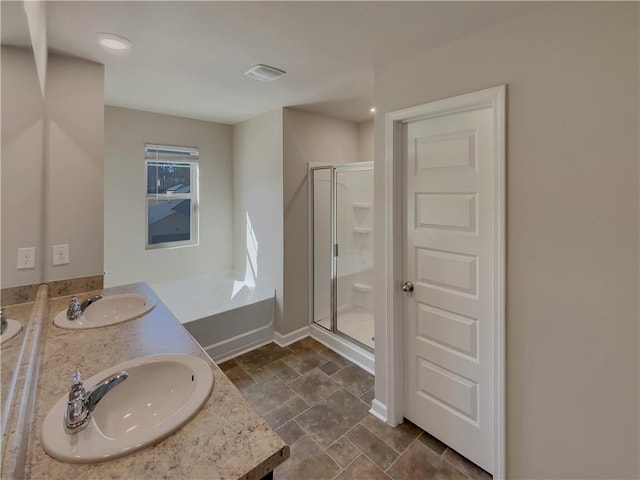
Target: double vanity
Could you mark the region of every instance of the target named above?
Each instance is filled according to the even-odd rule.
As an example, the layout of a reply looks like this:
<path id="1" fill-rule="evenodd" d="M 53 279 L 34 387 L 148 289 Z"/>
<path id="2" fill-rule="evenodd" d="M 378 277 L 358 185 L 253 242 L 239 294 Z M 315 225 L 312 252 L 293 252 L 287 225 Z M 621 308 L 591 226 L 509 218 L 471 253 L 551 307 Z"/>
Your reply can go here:
<path id="1" fill-rule="evenodd" d="M 12 426 L 3 460 L 2 478 L 160 478 L 262 479 L 289 456 L 289 448 L 268 426 L 223 373 L 209 358 L 146 284 L 140 283 L 105 290 L 95 297 L 97 292 L 81 295 L 70 305 L 71 296 L 49 299 L 41 328 L 40 352 L 35 357 L 38 366 L 23 367 L 28 382 L 30 372 L 34 388 L 31 417 L 20 438 L 20 420 Z M 18 417 L 25 417 L 23 405 L 14 407 Z M 30 396 L 17 394 L 14 403 Z M 15 306 L 8 309 L 12 313 L 23 307 Z"/>

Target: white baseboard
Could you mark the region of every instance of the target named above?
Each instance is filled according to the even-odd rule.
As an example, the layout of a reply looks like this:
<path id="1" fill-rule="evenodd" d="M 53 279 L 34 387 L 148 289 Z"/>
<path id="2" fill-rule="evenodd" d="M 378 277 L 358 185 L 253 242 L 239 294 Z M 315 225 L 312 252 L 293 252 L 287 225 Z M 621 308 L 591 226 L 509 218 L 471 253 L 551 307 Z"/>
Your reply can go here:
<path id="1" fill-rule="evenodd" d="M 232 359 L 250 351 L 254 350 L 267 344 L 272 342 L 271 337 L 270 337 L 265 340 L 261 340 L 255 341 L 249 344 L 246 344 L 234 350 L 229 351 L 222 353 L 215 353 L 215 349 L 203 349 L 215 363 L 219 364 Z"/>
<path id="2" fill-rule="evenodd" d="M 386 423 L 387 421 L 387 406 L 375 399 L 372 402 L 372 408 L 368 412 L 376 417 Z"/>
<path id="3" fill-rule="evenodd" d="M 375 376 L 375 361 L 374 354 L 348 341 L 337 335 L 330 333 L 323 328 L 316 325 L 312 325 L 308 327 L 311 336 L 323 344 Z"/>
<path id="4" fill-rule="evenodd" d="M 285 347 L 293 343 L 306 337 L 310 334 L 308 325 L 299 329 L 289 333 L 283 335 L 275 331 L 273 335 L 273 340 L 277 345 L 281 347 Z"/>
<path id="5" fill-rule="evenodd" d="M 203 348 L 215 363 L 221 363 L 272 342 L 283 348 L 308 336 L 312 337 L 370 373 L 375 375 L 375 361 L 373 353 L 358 346 L 315 325 L 306 326 L 284 335 L 273 331 L 271 323 L 269 326 L 260 328 L 218 343 Z M 386 422 L 386 406 L 379 404 L 384 410 L 379 410 L 374 401 L 372 407 L 377 413 L 371 412 L 379 418 L 382 418 L 378 412 L 384 411 L 383 418 Z"/>
<path id="6" fill-rule="evenodd" d="M 204 349 L 214 362 L 220 363 L 233 358 L 264 345 L 273 341 L 273 325 L 269 323 L 266 327 L 262 327 L 226 340 L 204 347 Z"/>
<path id="7" fill-rule="evenodd" d="M 214 362 L 221 363 L 225 361 L 236 357 L 274 341 L 279 347 L 285 347 L 299 340 L 309 336 L 309 325 L 284 335 L 272 331 L 272 323 L 269 326 L 257 329 L 218 343 L 204 347 L 204 349 Z"/>

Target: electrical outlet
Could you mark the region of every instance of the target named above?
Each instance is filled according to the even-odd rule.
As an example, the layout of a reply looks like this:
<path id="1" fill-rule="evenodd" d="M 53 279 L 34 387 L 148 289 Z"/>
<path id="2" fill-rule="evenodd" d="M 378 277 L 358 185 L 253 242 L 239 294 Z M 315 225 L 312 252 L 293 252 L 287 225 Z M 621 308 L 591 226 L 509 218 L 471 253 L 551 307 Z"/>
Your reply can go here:
<path id="1" fill-rule="evenodd" d="M 17 269 L 30 269 L 35 268 L 35 247 L 27 247 L 25 248 L 18 248 L 17 265 Z"/>
<path id="2" fill-rule="evenodd" d="M 70 263 L 69 254 L 69 244 L 62 244 L 60 245 L 52 245 L 52 260 L 54 266 L 59 265 L 68 264 Z"/>

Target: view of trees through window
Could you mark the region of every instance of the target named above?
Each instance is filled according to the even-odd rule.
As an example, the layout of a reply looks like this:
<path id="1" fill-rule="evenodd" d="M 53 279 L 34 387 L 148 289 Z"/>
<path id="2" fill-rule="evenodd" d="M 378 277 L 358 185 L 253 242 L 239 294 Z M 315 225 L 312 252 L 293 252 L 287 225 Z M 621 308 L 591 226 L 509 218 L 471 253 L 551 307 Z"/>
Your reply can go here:
<path id="1" fill-rule="evenodd" d="M 147 194 L 154 194 L 177 193 L 190 193 L 191 175 L 191 164 L 187 163 L 155 162 L 147 161 Z"/>

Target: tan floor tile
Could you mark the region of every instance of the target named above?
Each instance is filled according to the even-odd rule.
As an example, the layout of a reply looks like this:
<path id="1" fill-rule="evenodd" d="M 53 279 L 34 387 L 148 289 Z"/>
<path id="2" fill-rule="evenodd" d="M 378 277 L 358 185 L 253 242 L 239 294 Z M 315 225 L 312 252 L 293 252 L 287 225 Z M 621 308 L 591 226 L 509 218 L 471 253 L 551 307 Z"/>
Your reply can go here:
<path id="1" fill-rule="evenodd" d="M 420 436 L 418 437 L 420 441 L 426 445 L 439 455 L 441 455 L 447 448 L 447 446 L 439 440 L 426 432 L 422 432 Z"/>
<path id="2" fill-rule="evenodd" d="M 461 473 L 421 442 L 413 442 L 410 446 L 388 470 L 387 473 L 393 480 L 415 480 L 419 479 L 440 480 L 467 480 L 467 477 Z"/>
<path id="3" fill-rule="evenodd" d="M 258 370 L 254 370 L 250 372 L 250 376 L 253 378 L 256 383 L 259 383 L 271 378 L 275 377 L 273 373 L 269 368 L 265 367 L 264 367 Z"/>
<path id="4" fill-rule="evenodd" d="M 369 459 L 365 456 L 361 455 L 338 476 L 335 480 L 387 480 L 390 478 L 377 466 Z"/>
<path id="5" fill-rule="evenodd" d="M 406 421 L 393 428 L 372 415 L 369 415 L 362 420 L 361 424 L 363 425 L 378 436 L 397 451 L 402 452 L 421 434 L 421 430 L 410 422 Z"/>
<path id="6" fill-rule="evenodd" d="M 295 393 L 281 381 L 274 377 L 261 383 L 255 384 L 243 390 L 243 394 L 245 397 L 261 415 L 285 403 L 295 396 Z"/>
<path id="7" fill-rule="evenodd" d="M 305 436 L 290 446 L 290 458 L 279 466 L 274 471 L 274 480 L 328 480 L 332 479 L 340 472 L 340 468 L 324 451 L 317 443 L 307 436 Z"/>
<path id="8" fill-rule="evenodd" d="M 360 399 L 366 403 L 370 405 L 371 405 L 375 397 L 375 390 L 376 389 L 372 388 L 360 396 Z"/>
<path id="9" fill-rule="evenodd" d="M 361 424 L 359 424 L 352 429 L 346 436 L 354 445 L 378 465 L 381 469 L 385 470 L 394 462 L 398 455 L 394 450 L 377 436 Z"/>
<path id="10" fill-rule="evenodd" d="M 342 437 L 326 449 L 327 453 L 343 468 L 347 466 L 357 457 L 361 454 L 360 450 L 348 440 L 344 437 Z"/>
<path id="11" fill-rule="evenodd" d="M 304 346 L 312 349 L 318 351 L 322 351 L 326 349 L 327 349 L 327 347 L 313 338 L 309 336 L 309 337 L 304 338 L 300 341 Z"/>
<path id="12" fill-rule="evenodd" d="M 368 409 L 366 404 L 345 390 L 341 389 L 315 405 L 296 418 L 297 423 L 304 429 L 324 448 L 328 447 L 367 415 Z"/>
<path id="13" fill-rule="evenodd" d="M 239 366 L 235 366 L 226 371 L 225 374 L 237 388 L 241 391 L 254 384 L 255 384 L 255 380 L 248 374 Z"/>
<path id="14" fill-rule="evenodd" d="M 309 408 L 308 404 L 298 396 L 295 396 L 294 398 L 274 409 L 265 415 L 264 418 L 271 428 L 276 429 L 283 425 Z"/>
<path id="15" fill-rule="evenodd" d="M 263 416 L 265 420 L 291 447 L 291 457 L 273 472 L 276 480 L 389 480 L 481 480 L 491 480 L 492 476 L 407 420 L 394 428 L 367 413 L 374 396 L 374 377 L 310 337 L 306 337 L 284 349 L 273 343 L 218 365 Z"/>
<path id="16" fill-rule="evenodd" d="M 349 365 L 338 372 L 332 375 L 332 379 L 336 382 L 355 395 L 359 396 L 374 387 L 374 376 L 355 365 Z"/>
<path id="17" fill-rule="evenodd" d="M 337 365 L 338 367 L 342 368 L 348 365 L 352 364 L 351 362 L 337 353 L 330 349 L 325 349 L 321 353 L 326 359 L 331 361 Z"/>
<path id="18" fill-rule="evenodd" d="M 225 372 L 239 365 L 237 363 L 234 359 L 232 359 L 219 364 L 218 365 L 223 372 Z"/>
<path id="19" fill-rule="evenodd" d="M 298 373 L 303 374 L 321 365 L 327 361 L 322 356 L 314 350 L 306 347 L 291 353 L 283 360 Z"/>
<path id="20" fill-rule="evenodd" d="M 296 378 L 300 375 L 288 365 L 279 359 L 278 361 L 271 363 L 268 367 L 276 376 L 286 383 L 287 383 Z"/>
<path id="21" fill-rule="evenodd" d="M 325 398 L 340 389 L 340 386 L 335 383 L 328 375 L 316 368 L 290 382 L 288 386 L 293 390 L 309 404 L 314 404 Z"/>
<path id="22" fill-rule="evenodd" d="M 290 445 L 294 443 L 305 435 L 305 433 L 299 425 L 293 420 L 292 420 L 287 423 L 275 431 L 281 438 L 286 443 Z"/>
<path id="23" fill-rule="evenodd" d="M 297 351 L 306 348 L 301 339 L 287 346 L 286 348 L 290 349 L 292 351 Z"/>
<path id="24" fill-rule="evenodd" d="M 473 480 L 491 480 L 493 476 L 469 460 L 450 448 L 447 448 L 442 457 L 444 459 Z"/>
<path id="25" fill-rule="evenodd" d="M 330 361 L 327 361 L 327 362 L 323 364 L 319 367 L 318 368 L 328 375 L 331 375 L 339 370 L 341 368 L 334 363 Z"/>
<path id="26" fill-rule="evenodd" d="M 249 372 L 260 369 L 277 360 L 279 360 L 291 354 L 290 350 L 278 346 L 274 343 L 269 343 L 259 348 L 244 354 L 234 359 L 242 368 Z"/>

